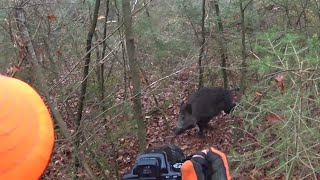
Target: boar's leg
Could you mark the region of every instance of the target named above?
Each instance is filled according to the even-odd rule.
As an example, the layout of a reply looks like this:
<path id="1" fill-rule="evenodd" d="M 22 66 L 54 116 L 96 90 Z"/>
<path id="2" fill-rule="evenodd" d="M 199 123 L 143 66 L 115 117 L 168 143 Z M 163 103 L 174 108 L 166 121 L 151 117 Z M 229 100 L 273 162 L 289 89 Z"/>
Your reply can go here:
<path id="1" fill-rule="evenodd" d="M 204 136 L 204 134 L 203 130 L 207 128 L 208 128 L 208 122 L 209 122 L 211 118 L 207 117 L 204 117 L 200 118 L 200 120 L 198 120 L 197 124 L 199 128 L 199 136 Z"/>
<path id="2" fill-rule="evenodd" d="M 230 114 L 232 112 L 230 111 L 234 111 L 233 110 L 236 105 L 236 104 L 233 103 L 231 104 L 227 107 L 226 106 L 226 110 L 225 108 L 224 111 L 226 114 Z"/>

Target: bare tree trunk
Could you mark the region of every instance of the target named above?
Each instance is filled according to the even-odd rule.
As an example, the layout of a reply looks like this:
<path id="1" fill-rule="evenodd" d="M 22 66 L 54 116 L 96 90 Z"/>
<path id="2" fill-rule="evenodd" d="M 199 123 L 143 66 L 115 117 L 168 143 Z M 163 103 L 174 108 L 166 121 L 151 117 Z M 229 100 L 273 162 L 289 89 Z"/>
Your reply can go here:
<path id="1" fill-rule="evenodd" d="M 241 19 L 241 37 L 242 51 L 242 55 L 241 72 L 240 85 L 240 89 L 241 93 L 244 93 L 246 84 L 246 76 L 247 72 L 246 70 L 247 66 L 246 59 L 246 51 L 245 34 L 246 32 L 245 21 L 244 17 L 245 18 L 244 14 L 245 10 L 243 7 L 242 0 L 239 0 L 240 13 Z"/>
<path id="2" fill-rule="evenodd" d="M 228 87 L 227 70 L 227 62 L 228 58 L 227 54 L 226 43 L 224 39 L 223 32 L 223 26 L 220 14 L 219 3 L 218 5 L 218 0 L 213 0 L 214 8 L 216 13 L 217 19 L 218 28 L 219 36 L 217 40 L 220 47 L 219 48 L 221 56 L 221 63 L 222 73 L 224 84 L 224 88 L 226 88 Z M 212 4 L 212 1 L 211 2 Z"/>
<path id="3" fill-rule="evenodd" d="M 92 40 L 95 30 L 97 22 L 99 9 L 100 7 L 100 0 L 96 0 L 93 17 L 91 26 L 88 33 L 87 37 L 86 50 L 86 55 L 84 59 L 85 61 L 83 71 L 83 77 L 79 101 L 79 105 L 77 113 L 76 123 L 77 127 L 77 131 L 75 139 L 75 143 L 77 147 L 78 147 L 80 143 L 81 133 L 79 128 L 81 123 L 82 115 L 87 87 L 87 80 L 89 71 L 89 67 L 91 55 Z M 79 159 L 76 159 L 75 165 L 76 169 L 79 167 Z"/>
<path id="4" fill-rule="evenodd" d="M 126 100 L 127 99 L 128 91 L 128 79 L 127 64 L 127 60 L 125 56 L 125 47 L 124 42 L 125 41 L 121 40 L 122 41 L 121 44 L 122 52 L 123 64 L 123 68 L 124 78 L 123 76 L 124 80 L 123 78 L 124 88 L 124 95 L 123 100 Z M 121 31 L 120 34 L 121 32 L 120 38 L 122 39 L 123 37 L 123 35 Z"/>
<path id="5" fill-rule="evenodd" d="M 247 4 L 244 8 L 242 0 L 239 0 L 239 4 L 241 21 L 241 42 L 242 48 L 241 46 L 242 56 L 241 68 L 240 71 L 241 71 L 240 78 L 240 92 L 243 94 L 245 90 L 246 87 L 247 71 L 246 67 L 247 69 L 246 56 L 247 58 L 246 51 L 246 42 L 245 44 L 246 38 L 246 34 L 245 17 L 244 15 L 246 7 L 249 5 Z M 233 138 L 236 143 L 241 137 L 243 137 L 243 131 L 239 131 L 235 130 Z M 239 129 L 239 125 L 238 125 L 237 121 L 234 121 L 234 127 L 236 127 L 236 129 Z M 251 3 L 251 2 L 252 1 L 248 2 Z"/>
<path id="6" fill-rule="evenodd" d="M 202 0 L 202 12 L 201 29 L 201 36 L 202 40 L 199 52 L 198 62 L 199 70 L 199 80 L 198 89 L 202 88 L 203 86 L 203 73 L 204 69 L 202 65 L 202 61 L 204 57 L 204 52 L 205 40 L 205 18 L 206 12 L 205 10 L 206 0 Z"/>
<path id="7" fill-rule="evenodd" d="M 125 52 L 125 47 L 123 39 L 124 36 L 123 35 L 122 25 L 121 28 L 118 29 L 119 35 L 121 42 L 122 55 L 123 61 L 123 72 L 124 78 L 123 76 L 124 80 L 124 93 L 123 100 L 126 100 L 127 98 L 128 81 L 127 74 L 127 61 L 125 57 L 126 51 Z M 117 6 L 117 0 L 114 0 L 114 8 L 115 8 L 118 19 L 118 23 L 120 26 L 121 22 L 121 19 L 118 7 Z"/>
<path id="8" fill-rule="evenodd" d="M 83 80 L 81 88 L 81 92 L 79 101 L 79 105 L 77 115 L 77 125 L 81 125 L 80 124 L 82 118 L 82 114 L 84 103 L 86 91 L 87 83 L 87 78 L 89 70 L 89 66 L 91 54 L 92 38 L 93 37 L 97 22 L 99 8 L 100 6 L 100 0 L 96 0 L 95 8 L 94 10 L 93 21 L 90 29 L 87 36 L 86 52 L 85 61 L 83 72 Z"/>
<path id="9" fill-rule="evenodd" d="M 98 46 L 100 45 L 96 46 L 94 50 L 95 50 L 96 54 L 96 62 L 94 62 L 98 65 L 95 68 L 96 77 L 97 79 L 98 87 L 100 88 L 99 84 L 101 81 L 101 77 L 100 66 L 99 66 L 102 55 L 101 57 L 100 52 L 100 46 Z M 99 40 L 99 36 L 97 32 L 94 32 L 93 39 L 94 42 L 98 42 Z"/>
<path id="10" fill-rule="evenodd" d="M 42 92 L 42 94 L 47 101 L 47 102 L 52 113 L 54 118 L 58 124 L 61 131 L 67 140 L 74 146 L 74 142 L 72 141 L 72 137 L 67 128 L 67 126 L 65 122 L 59 112 L 58 109 L 57 105 L 53 102 L 50 101 L 49 89 L 45 80 L 44 72 L 43 72 L 41 67 L 38 62 L 36 55 L 28 30 L 26 26 L 25 13 L 24 9 L 20 6 L 27 4 L 22 0 L 17 0 L 16 3 L 16 10 L 15 8 L 17 25 L 20 32 L 21 39 L 22 39 L 28 54 L 27 57 L 33 68 L 34 75 L 38 82 L 40 87 L 39 88 Z M 82 159 L 81 158 L 81 163 L 84 168 L 88 174 L 92 179 L 97 179 L 95 175 L 92 171 L 89 165 Z M 76 148 L 75 147 L 74 152 L 79 159 L 80 155 L 78 149 Z"/>
<path id="11" fill-rule="evenodd" d="M 141 93 L 140 80 L 139 72 L 135 51 L 135 47 L 133 34 L 132 27 L 132 19 L 130 7 L 130 1 L 128 0 L 122 0 L 123 12 L 124 21 L 125 35 L 127 51 L 127 53 L 129 61 L 129 65 L 132 79 L 133 89 L 133 101 L 134 119 L 137 121 L 138 131 L 137 133 L 139 142 L 139 149 L 141 150 L 145 149 L 146 140 L 146 136 L 144 120 L 142 113 Z"/>
<path id="12" fill-rule="evenodd" d="M 103 46 L 101 60 L 99 68 L 100 76 L 99 88 L 100 90 L 100 97 L 102 104 L 102 112 L 105 114 L 106 108 L 107 110 L 104 100 L 105 102 L 105 87 L 104 83 L 105 79 L 104 72 L 105 67 L 104 64 L 105 64 L 103 60 L 106 53 L 107 43 L 106 44 L 107 30 L 107 24 L 109 17 L 110 4 L 110 0 L 106 0 L 106 8 L 104 25 L 103 36 L 104 41 L 102 43 Z M 119 173 L 118 162 L 115 160 L 117 159 L 115 147 L 114 142 L 111 140 L 110 140 L 111 147 L 111 156 L 114 164 L 115 170 L 116 179 L 119 179 Z M 107 125 L 105 125 L 106 135 L 106 137 L 108 140 L 111 139 L 110 131 L 110 130 Z M 107 122 L 105 115 L 104 116 L 103 114 L 104 120 L 104 124 L 108 123 Z M 113 61 L 109 72 L 110 73 L 111 73 L 113 65 Z M 106 77 L 108 78 L 108 77 L 110 74 Z"/>
<path id="13" fill-rule="evenodd" d="M 101 60 L 99 68 L 100 76 L 99 74 L 100 78 L 99 86 L 100 88 L 100 97 L 101 101 L 104 101 L 105 96 L 105 92 L 104 81 L 105 81 L 104 76 L 104 61 L 102 61 L 105 55 L 106 50 L 107 46 L 106 40 L 107 34 L 107 24 L 109 13 L 109 8 L 110 0 L 106 0 L 106 6 L 105 19 L 104 23 L 103 38 L 104 40 L 102 44 L 103 46 Z M 105 103 L 102 103 L 102 112 L 105 112 L 106 110 L 106 108 Z"/>

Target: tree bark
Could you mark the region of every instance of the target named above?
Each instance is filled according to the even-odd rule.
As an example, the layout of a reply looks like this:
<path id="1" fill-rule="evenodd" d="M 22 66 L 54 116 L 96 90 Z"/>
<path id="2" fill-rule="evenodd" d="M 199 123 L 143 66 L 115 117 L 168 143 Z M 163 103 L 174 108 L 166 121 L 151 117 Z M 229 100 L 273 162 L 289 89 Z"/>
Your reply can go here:
<path id="1" fill-rule="evenodd" d="M 82 114 L 84 103 L 86 93 L 87 85 L 87 81 L 89 69 L 89 66 L 91 55 L 92 40 L 96 26 L 97 22 L 98 14 L 100 6 L 100 0 L 96 0 L 92 24 L 89 31 L 87 36 L 86 49 L 86 55 L 84 59 L 85 60 L 83 72 L 83 79 L 82 83 L 81 88 L 78 111 L 77 110 L 77 115 L 76 124 L 79 126 L 82 118 Z"/>
<path id="2" fill-rule="evenodd" d="M 138 128 L 137 133 L 139 144 L 139 149 L 141 150 L 145 149 L 146 140 L 146 136 L 144 120 L 142 113 L 141 93 L 140 80 L 139 71 L 135 52 L 135 48 L 132 24 L 132 19 L 130 7 L 130 1 L 128 0 L 122 0 L 123 14 L 124 19 L 125 37 L 127 50 L 127 54 L 129 61 L 129 65 L 132 79 L 133 89 L 133 103 L 134 119 L 136 120 Z"/>
<path id="3" fill-rule="evenodd" d="M 242 0 L 239 0 L 240 13 L 241 19 L 241 38 L 242 50 L 241 48 L 242 54 L 241 72 L 240 85 L 240 92 L 243 93 L 244 93 L 246 84 L 246 75 L 247 71 L 246 70 L 247 66 L 246 59 L 246 50 L 245 35 L 246 31 L 245 22 L 245 17 L 244 12 L 245 14 L 245 9 L 243 7 Z"/>
<path id="4" fill-rule="evenodd" d="M 107 34 L 107 24 L 109 17 L 110 4 L 110 0 L 106 0 L 106 6 L 105 17 L 103 34 L 103 38 L 102 47 L 103 45 L 101 60 L 99 68 L 100 76 L 99 88 L 100 90 L 100 97 L 102 104 L 102 113 L 106 114 L 105 113 L 105 112 L 107 108 L 105 104 L 105 86 L 104 82 L 105 80 L 104 72 L 105 66 L 104 60 L 103 60 L 106 53 L 106 49 L 108 46 L 106 42 Z M 117 156 L 116 154 L 114 142 L 111 141 L 113 140 L 110 140 L 111 150 L 110 156 L 112 157 L 112 160 L 114 164 L 116 179 L 119 179 L 119 168 L 117 160 Z M 106 137 L 108 140 L 111 139 L 111 136 L 109 127 L 106 125 L 105 126 L 106 133 Z M 108 76 L 105 78 L 108 78 L 112 70 L 113 65 L 113 61 L 110 63 L 112 63 Z M 104 114 L 104 125 L 105 124 L 107 123 L 107 120 Z"/>
<path id="5" fill-rule="evenodd" d="M 127 98 L 128 81 L 127 74 L 127 61 L 125 57 L 126 52 L 125 49 L 124 40 L 123 42 L 124 37 L 122 27 L 121 25 L 121 28 L 118 29 L 119 37 L 121 41 L 122 56 L 123 64 L 123 73 L 124 93 L 123 100 L 126 100 Z M 117 6 L 117 0 L 114 0 L 114 5 L 115 11 L 117 15 L 118 21 L 117 21 L 120 25 L 121 23 L 121 17 L 119 10 Z"/>
<path id="6" fill-rule="evenodd" d="M 205 38 L 205 20 L 206 12 L 205 10 L 206 0 L 202 0 L 202 12 L 201 29 L 201 38 L 202 40 L 199 52 L 198 62 L 199 70 L 199 80 L 198 89 L 202 88 L 203 86 L 203 75 L 204 69 L 202 65 L 202 61 L 204 57 L 204 48 L 206 39 Z"/>
<path id="7" fill-rule="evenodd" d="M 103 36 L 103 40 L 104 40 L 102 44 L 103 46 L 101 60 L 99 68 L 100 70 L 99 69 L 100 83 L 99 81 L 100 97 L 101 101 L 104 102 L 105 94 L 104 90 L 105 92 L 104 81 L 105 81 L 104 76 L 104 61 L 103 61 L 105 54 L 107 46 L 106 40 L 107 34 L 107 24 L 109 13 L 109 8 L 110 0 L 106 0 L 106 7 L 105 18 L 104 25 Z M 102 112 L 105 112 L 106 110 L 106 108 L 105 103 L 102 103 Z"/>
<path id="8" fill-rule="evenodd" d="M 221 63 L 222 73 L 224 84 L 224 88 L 227 88 L 228 86 L 227 69 L 227 62 L 228 58 L 226 46 L 226 43 L 224 39 L 223 32 L 223 27 L 222 20 L 220 15 L 220 11 L 219 7 L 218 0 L 213 0 L 214 7 L 216 14 L 217 18 L 218 30 L 219 36 L 217 40 L 218 40 L 219 47 L 221 58 Z"/>
<path id="9" fill-rule="evenodd" d="M 89 73 L 89 67 L 91 55 L 92 40 L 95 30 L 97 22 L 99 9 L 100 7 L 100 0 L 96 0 L 93 17 L 91 26 L 88 33 L 87 37 L 86 48 L 86 55 L 84 59 L 85 60 L 84 65 L 83 71 L 83 75 L 81 87 L 79 102 L 79 106 L 78 106 L 76 122 L 75 123 L 77 127 L 76 135 L 75 140 L 76 147 L 78 147 L 80 143 L 81 133 L 79 128 L 81 123 L 82 115 L 84 104 L 86 94 L 87 86 L 87 81 Z M 76 159 L 75 166 L 77 169 L 79 166 L 79 159 Z"/>

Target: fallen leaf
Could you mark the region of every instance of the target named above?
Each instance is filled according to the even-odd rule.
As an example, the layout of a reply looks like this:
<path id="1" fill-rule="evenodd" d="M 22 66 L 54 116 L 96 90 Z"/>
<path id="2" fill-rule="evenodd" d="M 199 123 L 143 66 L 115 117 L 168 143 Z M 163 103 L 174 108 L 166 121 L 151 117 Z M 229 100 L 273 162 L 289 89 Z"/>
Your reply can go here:
<path id="1" fill-rule="evenodd" d="M 257 91 L 256 90 L 255 95 L 259 97 L 263 96 L 263 94 L 261 92 Z"/>
<path id="2" fill-rule="evenodd" d="M 123 156 L 121 155 L 115 160 L 118 161 L 123 161 Z"/>
<path id="3" fill-rule="evenodd" d="M 275 123 L 273 124 L 280 122 L 281 120 L 281 119 L 278 115 L 274 114 L 268 114 L 266 117 L 266 119 L 272 123 Z"/>
<path id="4" fill-rule="evenodd" d="M 49 21 L 56 21 L 57 20 L 57 16 L 53 15 L 48 15 L 47 17 Z"/>
<path id="5" fill-rule="evenodd" d="M 276 76 L 275 80 L 279 89 L 282 91 L 284 90 L 284 82 L 285 78 L 284 75 L 280 74 Z"/>

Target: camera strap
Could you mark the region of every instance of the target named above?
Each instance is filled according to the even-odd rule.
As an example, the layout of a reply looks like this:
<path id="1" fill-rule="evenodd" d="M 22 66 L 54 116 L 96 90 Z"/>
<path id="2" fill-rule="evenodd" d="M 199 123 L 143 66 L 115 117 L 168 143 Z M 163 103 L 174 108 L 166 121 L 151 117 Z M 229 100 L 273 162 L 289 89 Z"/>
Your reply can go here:
<path id="1" fill-rule="evenodd" d="M 202 172 L 205 180 L 211 179 L 211 177 L 213 173 L 212 169 L 211 165 L 212 166 L 210 162 L 205 158 L 205 154 L 202 152 L 198 152 L 194 154 L 191 159 L 192 162 L 201 165 L 202 169 Z"/>

